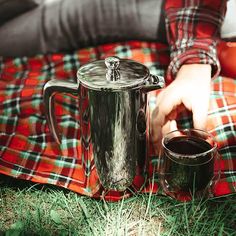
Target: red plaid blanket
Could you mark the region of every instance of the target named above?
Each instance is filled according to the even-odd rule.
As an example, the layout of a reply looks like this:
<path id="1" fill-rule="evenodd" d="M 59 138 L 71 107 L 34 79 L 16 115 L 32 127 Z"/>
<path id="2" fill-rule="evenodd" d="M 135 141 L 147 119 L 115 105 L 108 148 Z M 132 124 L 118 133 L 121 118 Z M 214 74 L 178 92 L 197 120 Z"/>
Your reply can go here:
<path id="1" fill-rule="evenodd" d="M 85 195 L 97 198 L 101 196 L 103 191 L 97 175 L 92 156 L 83 152 L 80 140 L 80 127 L 77 121 L 79 116 L 78 102 L 66 95 L 56 95 L 56 116 L 64 137 L 61 146 L 57 145 L 49 131 L 44 112 L 44 106 L 42 100 L 42 90 L 45 82 L 53 78 L 68 80 L 75 80 L 77 68 L 88 61 L 115 55 L 124 58 L 130 58 L 145 64 L 153 74 L 163 75 L 169 62 L 168 51 L 165 45 L 159 44 L 133 41 L 128 43 L 111 44 L 92 48 L 82 49 L 70 54 L 63 54 L 41 55 L 31 58 L 21 58 L 1 59 L 0 64 L 0 173 L 14 177 L 41 183 L 51 184 L 63 187 Z M 219 76 L 212 84 L 211 102 L 208 119 L 208 130 L 215 136 L 218 143 L 221 162 L 221 178 L 214 191 L 215 196 L 230 194 L 236 192 L 236 85 L 234 79 Z M 110 192 L 105 194 L 107 199 L 118 200 L 125 194 L 128 196 L 137 191 L 147 192 L 151 191 L 155 192 L 159 191 L 158 182 L 154 168 L 158 158 L 150 153 L 148 160 L 147 172 L 146 176 L 136 176 L 131 188 L 124 193 Z M 183 127 L 191 127 L 191 116 L 183 115 L 180 120 Z M 149 94 L 150 108 L 155 98 L 155 94 Z"/>

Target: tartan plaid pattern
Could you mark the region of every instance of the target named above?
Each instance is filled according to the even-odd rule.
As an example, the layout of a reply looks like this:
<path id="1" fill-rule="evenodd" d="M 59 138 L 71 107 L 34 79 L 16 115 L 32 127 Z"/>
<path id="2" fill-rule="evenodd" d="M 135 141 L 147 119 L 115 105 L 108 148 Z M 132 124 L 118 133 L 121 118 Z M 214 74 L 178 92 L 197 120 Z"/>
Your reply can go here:
<path id="1" fill-rule="evenodd" d="M 129 58 L 145 64 L 153 74 L 163 75 L 169 63 L 168 48 L 163 44 L 133 41 L 125 43 L 117 43 L 104 45 L 93 48 L 82 49 L 70 54 L 61 54 L 41 55 L 30 58 L 22 58 L 2 59 L 0 66 L 0 173 L 17 178 L 60 186 L 82 194 L 96 198 L 103 196 L 107 199 L 115 201 L 124 196 L 128 196 L 137 191 L 147 192 L 151 191 L 156 192 L 160 191 L 156 176 L 155 167 L 158 158 L 152 154 L 151 143 L 149 156 L 147 162 L 146 175 L 137 175 L 130 189 L 123 193 L 111 191 L 106 193 L 100 184 L 92 156 L 84 143 L 80 140 L 84 138 L 81 131 L 81 125 L 78 121 L 80 116 L 77 99 L 61 94 L 56 96 L 56 115 L 59 126 L 63 134 L 62 144 L 58 146 L 50 133 L 46 122 L 42 97 L 42 92 L 45 82 L 53 78 L 65 80 L 75 80 L 76 72 L 79 66 L 89 61 L 115 55 L 121 58 Z M 215 136 L 219 146 L 219 151 L 221 160 L 220 165 L 222 173 L 221 178 L 213 191 L 216 196 L 234 193 L 236 189 L 236 83 L 234 79 L 218 76 L 212 83 L 211 102 L 208 119 L 208 130 Z M 186 113 L 179 119 L 183 127 L 191 127 L 191 117 Z M 156 93 L 149 93 L 149 104 L 150 110 L 155 103 Z"/>
<path id="2" fill-rule="evenodd" d="M 167 78 L 169 83 L 173 79 L 183 64 L 208 64 L 212 65 L 213 75 L 219 75 L 219 62 L 217 58 L 216 44 L 220 36 L 220 31 L 226 10 L 226 4 L 227 0 L 191 0 L 193 1 L 185 0 L 178 0 L 174 1 L 170 0 L 166 0 L 165 3 L 167 37 L 170 47 L 171 55 L 171 61 L 167 73 Z"/>

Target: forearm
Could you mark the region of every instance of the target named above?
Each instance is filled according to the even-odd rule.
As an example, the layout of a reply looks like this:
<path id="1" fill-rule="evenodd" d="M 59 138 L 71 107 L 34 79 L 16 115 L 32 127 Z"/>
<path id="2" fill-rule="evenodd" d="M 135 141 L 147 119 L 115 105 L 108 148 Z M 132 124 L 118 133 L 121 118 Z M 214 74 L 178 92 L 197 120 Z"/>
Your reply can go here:
<path id="1" fill-rule="evenodd" d="M 213 76 L 219 73 L 219 64 L 217 56 L 216 45 L 220 35 L 220 30 L 224 17 L 226 9 L 226 0 L 206 0 L 182 1 L 178 0 L 174 1 L 170 0 L 166 0 L 165 8 L 166 14 L 166 25 L 168 41 L 170 45 L 171 55 L 171 61 L 167 73 L 168 82 L 174 79 L 181 66 L 185 64 L 210 64 L 212 67 L 212 76 Z"/>

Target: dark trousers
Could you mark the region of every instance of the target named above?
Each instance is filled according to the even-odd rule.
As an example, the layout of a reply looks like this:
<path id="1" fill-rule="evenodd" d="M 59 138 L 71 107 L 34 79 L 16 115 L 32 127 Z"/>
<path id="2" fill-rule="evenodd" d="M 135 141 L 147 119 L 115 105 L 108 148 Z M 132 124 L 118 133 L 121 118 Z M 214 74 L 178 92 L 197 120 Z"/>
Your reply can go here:
<path id="1" fill-rule="evenodd" d="M 122 41 L 133 40 L 140 40 L 166 42 L 165 26 L 163 8 L 163 0 L 56 0 L 49 3 L 45 3 L 35 9 L 20 16 L 6 23 L 0 27 L 0 56 L 31 56 L 40 53 L 48 53 L 75 50 L 82 47 L 95 46 L 99 44 Z"/>

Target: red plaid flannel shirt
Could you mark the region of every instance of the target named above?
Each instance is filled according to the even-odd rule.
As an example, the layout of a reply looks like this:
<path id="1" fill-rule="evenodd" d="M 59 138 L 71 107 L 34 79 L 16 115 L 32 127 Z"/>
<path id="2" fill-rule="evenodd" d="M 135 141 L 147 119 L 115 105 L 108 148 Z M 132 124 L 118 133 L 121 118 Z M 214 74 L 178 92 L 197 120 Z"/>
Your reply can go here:
<path id="1" fill-rule="evenodd" d="M 212 76 L 216 76 L 220 70 L 219 62 L 217 56 L 216 45 L 220 35 L 220 31 L 226 10 L 226 4 L 227 0 L 166 0 L 165 4 L 167 37 L 170 47 L 171 55 L 170 53 L 171 60 L 167 72 L 167 81 L 169 82 L 174 79 L 178 71 L 183 64 L 208 64 L 212 65 Z"/>

